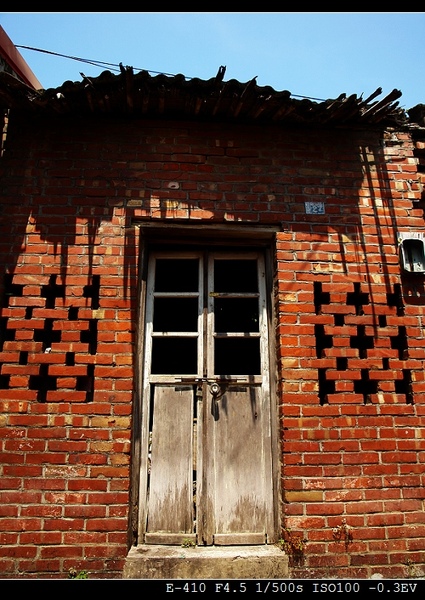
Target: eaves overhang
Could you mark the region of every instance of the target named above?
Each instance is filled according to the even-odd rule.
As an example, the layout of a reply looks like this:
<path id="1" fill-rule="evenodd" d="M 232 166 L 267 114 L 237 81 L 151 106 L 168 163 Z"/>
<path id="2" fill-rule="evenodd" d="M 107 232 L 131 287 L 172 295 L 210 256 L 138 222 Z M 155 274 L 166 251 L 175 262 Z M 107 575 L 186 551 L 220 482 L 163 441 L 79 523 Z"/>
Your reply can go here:
<path id="1" fill-rule="evenodd" d="M 146 71 L 134 73 L 132 68 L 120 66 L 122 70 L 118 75 L 106 70 L 97 77 L 87 77 L 82 74 L 82 80 L 78 82 L 67 81 L 57 88 L 34 90 L 6 73 L 0 73 L 0 108 L 26 112 L 35 115 L 84 115 L 203 121 L 298 126 L 365 128 L 399 128 L 407 124 L 408 119 L 404 110 L 399 107 L 398 101 L 402 94 L 395 89 L 381 99 L 381 87 L 364 99 L 362 96 L 341 94 L 338 98 L 319 101 L 306 98 L 293 97 L 290 91 L 277 91 L 268 86 L 257 86 L 256 77 L 244 84 L 234 79 L 224 81 L 225 67 L 220 67 L 216 76 L 207 80 L 195 78 L 189 79 L 182 75 L 151 75 Z"/>

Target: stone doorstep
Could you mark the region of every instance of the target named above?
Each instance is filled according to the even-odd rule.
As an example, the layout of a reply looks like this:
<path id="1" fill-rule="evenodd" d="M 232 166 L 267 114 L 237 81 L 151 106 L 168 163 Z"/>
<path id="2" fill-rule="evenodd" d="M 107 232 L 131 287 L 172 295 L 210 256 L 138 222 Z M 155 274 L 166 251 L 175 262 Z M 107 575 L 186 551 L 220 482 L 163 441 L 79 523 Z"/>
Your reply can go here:
<path id="1" fill-rule="evenodd" d="M 288 578 L 288 556 L 281 550 L 275 546 L 214 546 L 189 548 L 177 546 L 141 545 L 130 548 L 123 571 L 123 579 L 221 579 L 225 578 L 236 579 L 260 579 L 264 578 L 277 579 Z"/>

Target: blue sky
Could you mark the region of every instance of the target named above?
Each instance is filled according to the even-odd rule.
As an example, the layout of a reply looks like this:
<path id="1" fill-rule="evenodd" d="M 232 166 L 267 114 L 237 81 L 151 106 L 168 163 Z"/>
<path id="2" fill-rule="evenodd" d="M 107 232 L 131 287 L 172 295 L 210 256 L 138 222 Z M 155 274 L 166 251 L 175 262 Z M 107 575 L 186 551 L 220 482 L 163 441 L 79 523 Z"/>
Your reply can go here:
<path id="1" fill-rule="evenodd" d="M 425 12 L 342 13 L 322 12 L 92 12 L 83 13 L 1 12 L 0 24 L 16 46 L 30 46 L 38 50 L 18 49 L 44 88 L 58 87 L 67 80 L 81 81 L 81 73 L 93 77 L 108 69 L 114 72 L 120 62 L 134 68 L 135 72 L 143 69 L 152 73 L 182 74 L 189 78 L 209 79 L 215 76 L 220 66 L 226 66 L 225 80 L 234 79 L 244 83 L 256 77 L 258 86 L 272 86 L 276 91 L 288 90 L 295 96 L 303 96 L 321 100 L 336 98 L 342 93 L 366 97 L 381 86 L 384 96 L 395 88 L 401 90 L 400 106 L 407 109 L 425 101 Z M 96 61 L 96 66 L 74 59 Z"/>

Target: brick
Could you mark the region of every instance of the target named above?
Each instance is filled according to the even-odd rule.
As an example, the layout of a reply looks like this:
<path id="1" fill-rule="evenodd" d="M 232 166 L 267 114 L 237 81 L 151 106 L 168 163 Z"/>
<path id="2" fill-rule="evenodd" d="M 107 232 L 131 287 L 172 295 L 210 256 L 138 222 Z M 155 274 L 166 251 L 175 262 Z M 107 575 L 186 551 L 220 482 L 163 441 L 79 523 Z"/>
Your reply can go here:
<path id="1" fill-rule="evenodd" d="M 126 519 L 113 518 L 109 518 L 105 519 L 90 519 L 87 525 L 87 530 L 90 531 L 94 530 L 99 531 L 112 531 L 117 530 L 119 531 L 123 529 L 123 524 Z"/>

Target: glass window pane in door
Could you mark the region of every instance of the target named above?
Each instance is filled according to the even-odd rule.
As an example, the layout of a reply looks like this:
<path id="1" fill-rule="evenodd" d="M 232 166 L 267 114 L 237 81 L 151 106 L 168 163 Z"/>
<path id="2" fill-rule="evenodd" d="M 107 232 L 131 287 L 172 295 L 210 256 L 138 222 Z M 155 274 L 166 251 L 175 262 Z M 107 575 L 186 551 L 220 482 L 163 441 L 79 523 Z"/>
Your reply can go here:
<path id="1" fill-rule="evenodd" d="M 151 373 L 158 375 L 178 375 L 197 374 L 197 338 L 160 337 L 162 338 L 152 338 L 152 358 Z"/>
<path id="2" fill-rule="evenodd" d="M 214 340 L 214 375 L 257 375 L 261 374 L 260 346 L 260 342 L 259 338 L 219 338 Z"/>
<path id="3" fill-rule="evenodd" d="M 197 322 L 198 316 L 198 298 L 178 298 L 172 297 L 168 298 L 160 297 L 154 299 L 153 332 L 196 332 L 198 326 Z"/>
<path id="4" fill-rule="evenodd" d="M 198 291 L 199 279 L 199 263 L 198 259 L 190 259 L 178 258 L 174 259 L 168 258 L 160 258 L 156 260 L 155 275 L 155 283 L 154 292 L 194 292 Z"/>
<path id="5" fill-rule="evenodd" d="M 258 293 L 257 262 L 254 258 L 245 260 L 239 259 L 232 259 L 220 260 L 216 259 L 214 262 L 214 292 L 219 293 Z"/>
<path id="6" fill-rule="evenodd" d="M 230 332 L 259 332 L 259 321 L 258 298 L 215 298 L 214 305 L 215 331 L 219 333 Z"/>

